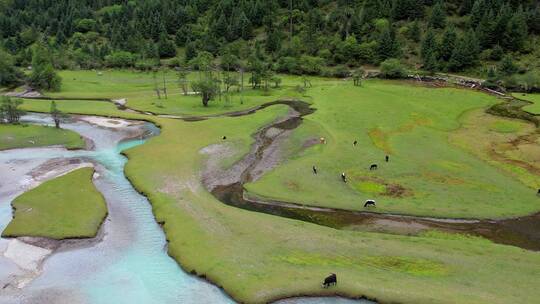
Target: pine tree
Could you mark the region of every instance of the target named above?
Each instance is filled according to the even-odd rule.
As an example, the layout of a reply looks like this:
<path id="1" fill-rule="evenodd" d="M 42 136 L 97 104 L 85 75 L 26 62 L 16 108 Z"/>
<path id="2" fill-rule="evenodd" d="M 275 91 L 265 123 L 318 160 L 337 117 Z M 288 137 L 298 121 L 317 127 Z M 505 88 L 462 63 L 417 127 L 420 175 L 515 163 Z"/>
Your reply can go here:
<path id="1" fill-rule="evenodd" d="M 194 42 L 188 41 L 186 44 L 185 55 L 185 59 L 187 63 L 197 56 L 196 43 Z"/>
<path id="2" fill-rule="evenodd" d="M 421 54 L 422 58 L 426 58 L 433 53 L 434 53 L 437 48 L 437 46 L 435 36 L 433 30 L 429 29 L 426 34 L 421 46 Z"/>
<path id="3" fill-rule="evenodd" d="M 281 41 L 280 32 L 272 27 L 273 28 L 267 29 L 267 36 L 265 45 L 266 51 L 270 53 L 274 53 L 278 51 L 281 47 Z"/>
<path id="4" fill-rule="evenodd" d="M 389 58 L 395 58 L 399 57 L 401 53 L 400 46 L 396 38 L 391 26 L 387 26 L 381 33 L 378 39 L 377 54 L 380 61 L 383 61 Z"/>
<path id="5" fill-rule="evenodd" d="M 505 76 L 509 76 L 517 72 L 518 68 L 514 63 L 510 55 L 505 55 L 507 56 L 504 56 L 500 63 L 499 62 L 498 69 L 499 73 Z"/>
<path id="6" fill-rule="evenodd" d="M 420 28 L 419 23 L 418 21 L 414 21 L 411 26 L 408 32 L 407 33 L 408 38 L 415 42 L 419 42 L 421 37 L 421 32 Z"/>
<path id="7" fill-rule="evenodd" d="M 423 68 L 431 73 L 436 71 L 438 69 L 437 58 L 437 50 L 438 48 L 434 33 L 431 29 L 429 29 L 422 43 L 421 50 L 421 54 L 423 62 Z"/>
<path id="8" fill-rule="evenodd" d="M 381 11 L 382 9 L 380 1 L 376 0 L 366 0 L 363 2 L 362 11 L 362 18 L 366 24 L 370 22 L 374 19 L 378 18 L 382 16 L 382 12 Z"/>
<path id="9" fill-rule="evenodd" d="M 472 66 L 476 64 L 478 60 L 480 51 L 480 47 L 475 32 L 471 29 L 465 34 L 466 56 L 467 54 L 466 61 L 466 62 L 468 66 Z"/>
<path id="10" fill-rule="evenodd" d="M 477 36 L 479 40 L 479 43 L 482 49 L 486 49 L 489 48 L 496 43 L 496 35 L 495 28 L 497 24 L 496 23 L 495 17 L 491 9 L 487 14 L 484 15 L 477 27 L 476 32 Z"/>
<path id="11" fill-rule="evenodd" d="M 496 44 L 500 44 L 504 38 L 504 35 L 502 35 L 506 30 L 508 23 L 512 17 L 512 8 L 509 3 L 505 3 L 501 8 L 498 13 L 496 17 L 493 33 L 494 33 L 495 43 Z"/>
<path id="12" fill-rule="evenodd" d="M 522 50 L 526 39 L 528 34 L 528 28 L 524 14 L 521 7 L 512 17 L 508 23 L 506 30 L 504 34 L 503 47 L 508 50 L 517 51 Z"/>
<path id="13" fill-rule="evenodd" d="M 446 13 L 444 7 L 444 5 L 442 1 L 438 1 L 433 7 L 429 21 L 430 26 L 434 27 L 435 28 L 444 28 L 446 24 Z"/>
<path id="14" fill-rule="evenodd" d="M 439 58 L 442 60 L 446 61 L 450 60 L 451 57 L 454 50 L 456 46 L 457 40 L 457 33 L 454 27 L 453 26 L 449 26 L 445 31 L 442 38 L 439 49 Z"/>
<path id="15" fill-rule="evenodd" d="M 540 34 L 540 4 L 537 4 L 535 8 L 530 11 L 528 15 L 527 22 L 530 28 L 530 31 L 537 34 Z"/>
<path id="16" fill-rule="evenodd" d="M 449 61 L 449 65 L 448 66 L 451 71 L 460 71 L 467 67 L 475 65 L 478 59 L 479 47 L 477 39 L 475 34 L 472 29 L 467 32 L 465 36 L 459 39 Z"/>
<path id="17" fill-rule="evenodd" d="M 166 33 L 162 33 L 159 40 L 158 45 L 159 56 L 162 58 L 170 58 L 176 56 L 176 50 L 175 45 L 172 41 L 168 39 Z"/>
<path id="18" fill-rule="evenodd" d="M 462 16 L 466 15 L 470 13 L 472 9 L 474 4 L 474 0 L 463 0 L 459 9 L 459 14 Z"/>
<path id="19" fill-rule="evenodd" d="M 470 16 L 471 27 L 475 28 L 480 22 L 485 13 L 485 5 L 484 0 L 475 0 L 474 4 L 471 11 L 471 18 Z"/>
<path id="20" fill-rule="evenodd" d="M 15 86 L 21 83 L 23 76 L 19 70 L 15 68 L 14 63 L 13 57 L 0 49 L 0 86 Z"/>
<path id="21" fill-rule="evenodd" d="M 427 71 L 431 74 L 432 74 L 439 70 L 439 65 L 434 52 L 431 52 L 423 61 L 423 69 Z"/>
<path id="22" fill-rule="evenodd" d="M 61 78 L 57 74 L 52 64 L 52 59 L 46 46 L 43 42 L 36 44 L 34 50 L 32 60 L 32 72 L 29 77 L 29 85 L 35 89 L 41 89 L 49 91 L 59 91 L 61 84 Z"/>

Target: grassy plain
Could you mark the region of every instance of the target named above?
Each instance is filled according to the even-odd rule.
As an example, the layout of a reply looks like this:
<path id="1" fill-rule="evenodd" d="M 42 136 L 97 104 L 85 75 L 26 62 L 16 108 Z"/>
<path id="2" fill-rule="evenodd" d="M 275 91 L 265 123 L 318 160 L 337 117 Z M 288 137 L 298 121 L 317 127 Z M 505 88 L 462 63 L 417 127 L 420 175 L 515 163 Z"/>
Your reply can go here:
<path id="1" fill-rule="evenodd" d="M 540 94 L 530 94 L 518 93 L 514 93 L 513 95 L 518 98 L 532 102 L 533 104 L 524 107 L 523 109 L 531 113 L 540 115 Z"/>
<path id="2" fill-rule="evenodd" d="M 201 148 L 221 142 L 220 137 L 224 130 L 236 137 L 233 145 L 245 151 L 251 140 L 248 130 L 256 130 L 278 114 L 271 108 L 255 115 L 233 119 L 225 118 L 192 123 L 159 119 L 163 134 L 144 145 L 127 151 L 130 160 L 125 171 L 136 187 L 147 195 L 152 203 L 157 220 L 164 223 L 163 228 L 169 240 L 169 253 L 188 271 L 195 271 L 221 286 L 237 300 L 252 303 L 262 303 L 285 296 L 309 294 L 337 294 L 375 298 L 384 303 L 504 303 L 509 301 L 526 302 L 533 300 L 540 294 L 530 281 L 536 281 L 540 271 L 540 255 L 510 246 L 501 246 L 481 239 L 436 233 L 413 237 L 337 230 L 311 224 L 229 207 L 219 202 L 203 188 L 200 182 L 200 172 L 206 157 L 198 152 Z M 330 272 L 338 273 L 340 284 L 335 288 L 323 290 L 320 286 L 322 278 Z M 506 280 L 511 280 L 518 290 L 509 291 Z M 150 163 L 147 159 L 162 159 L 167 161 Z"/>
<path id="3" fill-rule="evenodd" d="M 129 160 L 125 172 L 137 189 L 149 197 L 157 220 L 161 223 L 169 241 L 168 252 L 188 271 L 195 271 L 221 286 L 237 300 L 252 303 L 262 303 L 278 298 L 297 295 L 327 295 L 364 296 L 388 303 L 534 303 L 540 296 L 540 257 L 537 253 L 510 246 L 494 244 L 484 239 L 434 232 L 416 236 L 404 236 L 356 231 L 338 230 L 303 222 L 248 211 L 227 206 L 216 200 L 201 184 L 201 171 L 208 158 L 199 151 L 212 144 L 226 144 L 236 149 L 236 160 L 247 152 L 253 141 L 251 134 L 288 110 L 283 106 L 275 106 L 248 116 L 191 122 L 140 115 L 162 127 L 162 133 L 145 144 L 126 151 Z M 413 87 L 390 82 L 368 81 L 359 89 L 341 81 L 324 81 L 307 92 L 318 112 L 309 116 L 286 145 L 292 160 L 282 165 L 302 183 L 312 183 L 310 169 L 315 160 L 322 171 L 315 187 L 323 187 L 333 193 L 357 199 L 351 204 L 355 209 L 362 191 L 372 191 L 371 197 L 383 191 L 376 178 L 407 184 L 412 194 L 396 200 L 396 209 L 408 198 L 414 198 L 418 206 L 411 202 L 404 205 L 411 211 L 451 215 L 463 212 L 464 205 L 446 198 L 441 202 L 431 198 L 460 195 L 444 189 L 443 185 L 457 177 L 479 183 L 480 175 L 488 181 L 462 188 L 479 197 L 482 189 L 487 192 L 485 202 L 475 202 L 477 208 L 493 208 L 488 199 L 501 196 L 486 184 L 490 182 L 505 183 L 511 193 L 522 195 L 527 188 L 513 176 L 478 160 L 474 153 L 449 144 L 451 134 L 462 126 L 460 119 L 468 110 L 481 109 L 496 101 L 490 97 L 467 91 Z M 107 111 L 106 105 L 83 102 L 66 102 L 64 110 L 89 114 L 100 114 Z M 354 188 L 339 182 L 340 170 L 347 170 L 351 177 L 373 177 Z M 518 205 L 517 210 L 494 205 L 495 211 L 472 210 L 478 215 L 527 212 L 525 205 Z M 321 280 L 330 272 L 337 273 L 340 282 L 336 287 L 325 289 L 320 288 Z M 305 150 L 300 148 L 306 139 L 322 136 L 328 139 L 327 145 L 317 145 Z M 300 201 L 311 203 L 309 191 L 323 191 L 306 187 L 301 189 Z M 133 114 L 110 109 L 107 115 L 134 118 Z M 370 174 L 365 168 L 373 162 L 381 163 L 381 170 Z M 388 166 L 382 163 L 385 153 L 391 154 L 391 162 Z M 431 179 L 432 174 L 444 176 L 439 185 Z M 64 76 L 66 88 L 78 86 Z M 280 180 L 273 194 L 286 188 Z M 429 173 L 408 176 L 404 173 L 415 171 Z M 278 174 L 281 166 L 261 180 Z M 351 145 L 354 138 L 361 143 L 355 148 Z M 496 127 L 505 131 L 516 127 Z M 215 113 L 216 109 L 209 109 L 205 114 Z M 227 134 L 227 142 L 220 139 Z M 430 191 L 444 191 L 432 195 Z M 38 107 L 35 103 L 25 107 Z"/>
<path id="4" fill-rule="evenodd" d="M 0 124 L 0 150 L 19 148 L 38 147 L 56 145 L 62 145 L 69 149 L 73 149 L 84 148 L 85 144 L 84 141 L 79 134 L 69 130 L 59 129 L 53 127 L 32 125 L 6 125 Z"/>
<path id="5" fill-rule="evenodd" d="M 540 210 L 540 201 L 536 196 L 535 185 L 522 183 L 511 174 L 501 170 L 449 141 L 450 136 L 461 129 L 463 123 L 461 119 L 467 112 L 478 108 L 481 112 L 487 107 L 500 101 L 488 95 L 460 89 L 446 88 L 436 89 L 379 81 L 366 81 L 361 88 L 346 84 L 329 87 L 316 87 L 309 91 L 317 111 L 305 118 L 306 123 L 300 127 L 288 146 L 294 156 L 255 183 L 246 186 L 249 191 L 260 196 L 318 206 L 357 210 L 362 210 L 365 199 L 377 199 L 377 208 L 369 211 L 428 216 L 463 218 L 482 218 L 509 217 L 529 214 Z M 520 131 L 525 123 L 493 117 L 488 124 L 489 132 L 507 134 L 509 138 Z M 326 145 L 317 145 L 297 153 L 295 149 L 312 138 L 326 137 Z M 485 137 L 476 137 L 471 126 L 469 134 L 462 135 L 473 141 L 489 144 Z M 345 172 L 349 180 L 347 184 L 341 182 L 340 173 Z M 310 172 L 313 165 L 319 167 L 319 174 L 315 175 Z M 369 170 L 370 164 L 378 164 L 379 169 L 374 171 Z M 390 155 L 390 162 L 386 163 L 384 159 L 385 155 Z M 479 127 L 485 122 L 478 119 L 469 123 L 480 122 Z M 359 145 L 352 146 L 356 139 Z"/>
<path id="6" fill-rule="evenodd" d="M 294 95 L 294 86 L 303 84 L 300 76 L 293 76 L 281 75 L 283 81 L 281 87 L 264 93 L 260 90 L 252 90 L 248 82 L 249 74 L 244 74 L 244 83 L 245 91 L 242 95 L 236 92 L 237 88 L 232 88 L 228 98 L 224 96 L 211 102 L 207 108 L 202 107 L 200 97 L 193 95 L 183 95 L 175 71 L 167 70 L 157 73 L 156 82 L 159 88 L 163 88 L 163 78 L 165 80 L 169 98 L 158 98 L 155 92 L 155 85 L 153 74 L 149 72 L 137 72 L 126 70 L 105 70 L 99 74 L 95 71 L 81 70 L 83 71 L 63 71 L 59 73 L 64 80 L 61 92 L 46 93 L 52 97 L 83 98 L 104 98 L 119 99 L 126 98 L 128 107 L 138 110 L 161 114 L 184 115 L 188 116 L 195 115 L 205 115 L 242 110 L 254 107 L 263 103 L 276 100 L 282 97 Z M 312 78 L 313 85 L 330 81 L 322 78 Z M 192 80 L 198 77 L 197 72 L 189 73 L 188 79 Z M 188 91 L 192 91 L 191 86 Z"/>
<path id="7" fill-rule="evenodd" d="M 107 207 L 104 199 L 92 182 L 93 168 L 82 168 L 46 182 L 16 198 L 12 203 L 15 210 L 14 218 L 2 233 L 3 237 L 14 237 L 23 236 L 44 237 L 54 239 L 60 239 L 86 237 L 94 237 L 97 233 L 101 224 L 107 213 Z"/>

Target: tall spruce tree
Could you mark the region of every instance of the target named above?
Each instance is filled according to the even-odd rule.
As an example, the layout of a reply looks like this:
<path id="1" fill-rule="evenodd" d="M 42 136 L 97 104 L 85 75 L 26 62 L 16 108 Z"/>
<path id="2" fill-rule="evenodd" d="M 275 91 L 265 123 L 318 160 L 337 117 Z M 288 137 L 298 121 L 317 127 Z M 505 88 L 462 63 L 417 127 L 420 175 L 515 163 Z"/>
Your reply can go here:
<path id="1" fill-rule="evenodd" d="M 434 27 L 435 28 L 444 28 L 446 24 L 446 14 L 444 6 L 444 3 L 441 1 L 437 1 L 433 7 L 432 10 L 429 21 L 430 26 Z"/>
<path id="2" fill-rule="evenodd" d="M 478 59 L 479 47 L 475 32 L 471 29 L 462 37 L 458 41 L 450 59 L 448 67 L 452 71 L 461 71 L 465 68 L 475 65 Z"/>
<path id="3" fill-rule="evenodd" d="M 401 55 L 401 51 L 400 46 L 392 27 L 388 25 L 383 29 L 378 38 L 377 53 L 377 55 L 380 61 L 383 61 L 390 58 L 396 58 Z"/>
<path id="4" fill-rule="evenodd" d="M 439 46 L 439 52 L 438 54 L 440 59 L 444 61 L 449 61 L 456 46 L 457 40 L 457 34 L 456 30 L 454 26 L 448 26 L 443 34 L 443 36 L 441 42 Z"/>
<path id="5" fill-rule="evenodd" d="M 423 68 L 431 73 L 436 71 L 438 69 L 437 58 L 438 57 L 437 52 L 438 48 L 436 39 L 433 30 L 429 29 L 422 43 L 421 50 L 421 54 L 423 62 Z"/>
<path id="6" fill-rule="evenodd" d="M 502 42 L 503 47 L 508 50 L 515 51 L 521 51 L 527 38 L 528 32 L 528 27 L 526 21 L 525 15 L 521 8 L 512 16 L 512 17 L 509 21 L 506 30 L 504 34 L 504 39 Z"/>
<path id="7" fill-rule="evenodd" d="M 482 18 L 476 29 L 476 33 L 479 40 L 479 43 L 482 49 L 486 49 L 491 47 L 496 43 L 496 39 L 497 33 L 495 32 L 497 23 L 494 14 L 492 10 L 489 10 Z"/>

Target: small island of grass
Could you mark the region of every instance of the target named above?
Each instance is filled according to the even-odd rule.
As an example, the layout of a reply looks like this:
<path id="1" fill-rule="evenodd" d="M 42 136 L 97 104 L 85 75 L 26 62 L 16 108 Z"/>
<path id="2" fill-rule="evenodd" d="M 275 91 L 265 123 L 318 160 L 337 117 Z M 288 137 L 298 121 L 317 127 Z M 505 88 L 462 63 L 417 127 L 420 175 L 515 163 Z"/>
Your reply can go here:
<path id="1" fill-rule="evenodd" d="M 69 149 L 75 149 L 84 148 L 85 144 L 80 135 L 75 132 L 68 130 L 45 126 L 31 125 L 16 125 L 0 124 L 0 150 L 20 148 L 37 147 L 56 145 L 62 145 Z"/>
<path id="2" fill-rule="evenodd" d="M 95 237 L 100 226 L 107 214 L 107 207 L 104 199 L 92 182 L 93 168 L 82 168 L 44 183 L 36 188 L 29 191 L 16 198 L 12 203 L 15 212 L 13 219 L 2 233 L 2 237 L 18 237 L 22 236 L 43 237 L 53 239 L 84 238 Z"/>

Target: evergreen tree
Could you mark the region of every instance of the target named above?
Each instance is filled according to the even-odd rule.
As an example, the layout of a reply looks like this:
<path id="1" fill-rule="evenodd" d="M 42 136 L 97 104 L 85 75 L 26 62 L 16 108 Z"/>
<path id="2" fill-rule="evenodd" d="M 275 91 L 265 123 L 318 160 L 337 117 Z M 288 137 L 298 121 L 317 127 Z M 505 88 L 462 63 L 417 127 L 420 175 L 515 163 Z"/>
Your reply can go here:
<path id="1" fill-rule="evenodd" d="M 435 28 L 444 28 L 446 24 L 446 14 L 444 6 L 444 4 L 442 1 L 438 1 L 433 7 L 429 21 L 430 26 L 434 27 Z"/>
<path id="2" fill-rule="evenodd" d="M 471 21 L 471 27 L 476 28 L 476 27 L 480 22 L 485 13 L 485 5 L 484 0 L 475 0 L 471 12 L 470 23 Z"/>
<path id="3" fill-rule="evenodd" d="M 503 57 L 504 53 L 504 51 L 501 46 L 497 44 L 493 48 L 490 55 L 490 59 L 498 61 L 499 60 Z"/>
<path id="4" fill-rule="evenodd" d="M 523 12 L 520 8 L 512 17 L 509 21 L 506 30 L 504 34 L 504 39 L 502 42 L 503 47 L 508 50 L 515 51 L 521 51 L 527 38 L 528 32 L 528 28 L 525 17 Z"/>
<path id="5" fill-rule="evenodd" d="M 12 56 L 0 49 L 0 86 L 15 86 L 20 84 L 22 80 L 23 76 L 21 72 L 15 68 L 14 63 Z"/>
<path id="6" fill-rule="evenodd" d="M 383 30 L 379 36 L 377 41 L 378 43 L 376 52 L 378 57 L 381 62 L 389 58 L 396 58 L 400 56 L 401 52 L 399 43 L 396 38 L 393 30 L 391 26 L 386 26 Z"/>
<path id="7" fill-rule="evenodd" d="M 422 43 L 421 50 L 421 54 L 423 62 L 423 68 L 430 72 L 434 72 L 438 69 L 437 58 L 437 50 L 438 48 L 434 33 L 431 29 L 429 29 Z"/>
<path id="8" fill-rule="evenodd" d="M 459 39 L 449 61 L 449 65 L 448 66 L 451 71 L 460 71 L 467 67 L 475 65 L 478 59 L 479 47 L 477 39 L 474 31 L 470 30 L 465 36 Z"/>
<path id="9" fill-rule="evenodd" d="M 472 10 L 474 4 L 474 0 L 463 0 L 459 8 L 459 14 L 462 16 L 469 14 Z"/>
<path id="10" fill-rule="evenodd" d="M 383 15 L 381 2 L 377 0 L 366 0 L 363 2 L 362 11 L 362 18 L 366 24 L 370 22 L 374 19 L 382 17 Z"/>
<path id="11" fill-rule="evenodd" d="M 168 39 L 166 33 L 162 33 L 159 40 L 158 44 L 158 48 L 159 56 L 162 58 L 170 58 L 176 56 L 176 50 L 175 45 L 172 41 Z"/>
<path id="12" fill-rule="evenodd" d="M 436 56 L 434 52 L 427 54 L 427 57 L 423 58 L 423 69 L 427 71 L 431 74 L 432 74 L 439 70 L 439 64 L 437 60 Z"/>
<path id="13" fill-rule="evenodd" d="M 454 27 L 452 26 L 448 26 L 443 34 L 443 35 L 439 48 L 439 57 L 440 59 L 445 61 L 449 61 L 456 46 L 457 40 L 457 33 Z"/>
<path id="14" fill-rule="evenodd" d="M 35 46 L 33 53 L 32 62 L 32 72 L 29 77 L 29 85 L 35 89 L 41 89 L 49 91 L 59 91 L 61 84 L 61 78 L 57 74 L 53 67 L 51 58 L 48 50 L 43 43 L 40 43 Z"/>
<path id="15" fill-rule="evenodd" d="M 437 45 L 435 37 L 433 30 L 429 29 L 426 34 L 421 46 L 421 57 L 425 59 L 426 58 L 435 53 L 437 49 Z"/>
<path id="16" fill-rule="evenodd" d="M 495 17 L 491 9 L 487 14 L 484 15 L 477 27 L 476 32 L 481 48 L 484 49 L 490 48 L 491 46 L 495 44 L 496 40 L 497 33 L 495 32 L 496 28 L 496 22 Z"/>
<path id="17" fill-rule="evenodd" d="M 540 34 L 540 4 L 537 4 L 536 7 L 529 12 L 528 17 L 527 23 L 529 26 L 531 32 L 536 34 Z"/>
<path id="18" fill-rule="evenodd" d="M 408 38 L 415 42 L 419 42 L 421 38 L 421 32 L 420 28 L 419 23 L 418 21 L 414 21 L 411 25 L 408 32 L 407 33 Z"/>
<path id="19" fill-rule="evenodd" d="M 189 41 L 186 45 L 185 54 L 185 59 L 187 63 L 197 56 L 196 45 L 196 43 L 194 42 Z"/>
<path id="20" fill-rule="evenodd" d="M 274 53 L 280 50 L 281 46 L 281 37 L 280 32 L 272 27 L 272 28 L 267 30 L 267 37 L 265 47 L 266 45 L 266 51 L 270 53 Z"/>
<path id="21" fill-rule="evenodd" d="M 505 76 L 509 76 L 517 72 L 518 68 L 514 63 L 510 55 L 505 55 L 501 61 L 498 66 L 498 70 L 500 74 Z"/>

